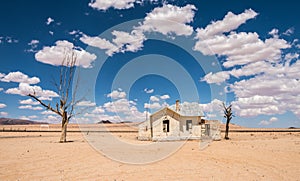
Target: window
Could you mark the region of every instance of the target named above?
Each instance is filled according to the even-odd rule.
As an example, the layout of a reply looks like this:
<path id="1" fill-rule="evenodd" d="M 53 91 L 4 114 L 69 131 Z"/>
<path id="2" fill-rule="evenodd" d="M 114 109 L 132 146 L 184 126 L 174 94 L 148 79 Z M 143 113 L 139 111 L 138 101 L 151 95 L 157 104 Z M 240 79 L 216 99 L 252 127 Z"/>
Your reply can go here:
<path id="1" fill-rule="evenodd" d="M 206 136 L 210 136 L 210 124 L 205 124 L 205 134 Z"/>
<path id="2" fill-rule="evenodd" d="M 163 132 L 169 132 L 169 120 L 163 120 Z"/>
<path id="3" fill-rule="evenodd" d="M 191 128 L 192 130 L 192 120 L 186 120 L 186 129 L 188 132 Z"/>

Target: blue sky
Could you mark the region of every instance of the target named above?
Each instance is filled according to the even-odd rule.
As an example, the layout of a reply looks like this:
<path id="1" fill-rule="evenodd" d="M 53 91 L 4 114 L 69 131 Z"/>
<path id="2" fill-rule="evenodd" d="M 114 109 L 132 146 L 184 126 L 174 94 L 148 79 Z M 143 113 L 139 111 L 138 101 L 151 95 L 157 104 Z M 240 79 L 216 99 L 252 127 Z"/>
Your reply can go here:
<path id="1" fill-rule="evenodd" d="M 79 104 L 78 108 L 90 107 L 76 119 L 80 122 L 93 122 L 101 120 L 122 121 L 144 121 L 146 116 L 165 106 L 173 106 L 178 98 L 186 112 L 198 114 L 200 109 L 206 118 L 224 120 L 219 108 L 222 102 L 233 105 L 234 117 L 232 122 L 243 126 L 254 127 L 300 127 L 300 86 L 299 33 L 300 25 L 297 12 L 298 4 L 293 1 L 252 1 L 242 2 L 234 0 L 226 1 L 183 1 L 135 0 L 55 1 L 13 0 L 2 2 L 0 16 L 0 117 L 22 118 L 53 123 L 59 122 L 58 117 L 25 96 L 33 90 L 46 102 L 54 102 L 58 100 L 58 95 L 53 82 L 58 76 L 64 51 L 73 50 L 78 56 L 76 71 L 80 78 L 78 97 L 84 97 L 84 101 Z"/>

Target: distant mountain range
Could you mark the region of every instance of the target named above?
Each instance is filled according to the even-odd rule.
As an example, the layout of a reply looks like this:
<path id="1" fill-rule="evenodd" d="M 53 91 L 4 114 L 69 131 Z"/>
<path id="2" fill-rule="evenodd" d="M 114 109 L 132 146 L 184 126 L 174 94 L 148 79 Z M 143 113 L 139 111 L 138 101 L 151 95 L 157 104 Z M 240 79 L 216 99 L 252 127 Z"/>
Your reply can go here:
<path id="1" fill-rule="evenodd" d="M 26 120 L 20 119 L 4 118 L 0 118 L 0 125 L 20 125 L 35 124 L 49 124 L 45 122 L 41 122 Z"/>

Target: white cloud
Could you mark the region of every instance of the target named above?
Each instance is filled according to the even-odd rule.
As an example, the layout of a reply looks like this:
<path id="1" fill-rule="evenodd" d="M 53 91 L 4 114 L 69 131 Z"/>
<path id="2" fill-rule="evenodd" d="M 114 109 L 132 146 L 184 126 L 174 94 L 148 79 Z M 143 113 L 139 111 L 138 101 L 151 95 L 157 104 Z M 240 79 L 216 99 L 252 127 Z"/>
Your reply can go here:
<path id="1" fill-rule="evenodd" d="M 112 41 L 116 46 L 118 48 L 118 52 L 122 52 L 123 53 L 127 51 L 134 52 L 138 51 L 139 50 L 143 47 L 143 43 L 146 39 L 144 35 L 141 31 L 135 30 L 134 30 L 129 33 L 122 31 L 113 31 L 112 33 L 115 37 Z"/>
<path id="2" fill-rule="evenodd" d="M 261 125 L 266 125 L 264 126 L 269 125 L 279 120 L 277 119 L 279 118 L 273 117 L 272 117 L 268 120 L 270 121 L 263 120 L 258 124 Z"/>
<path id="3" fill-rule="evenodd" d="M 55 112 L 48 110 L 46 110 L 40 113 L 43 115 L 56 115 L 56 113 L 53 113 Z"/>
<path id="4" fill-rule="evenodd" d="M 6 112 L 0 112 L 0 116 L 8 116 L 8 113 Z"/>
<path id="5" fill-rule="evenodd" d="M 41 87 L 37 86 L 32 86 L 26 83 L 21 83 L 20 82 L 19 87 L 15 88 L 11 88 L 5 91 L 5 93 L 10 94 L 15 94 L 23 96 L 27 96 L 29 94 L 34 94 L 39 97 L 50 98 L 50 99 L 54 97 L 59 97 L 59 95 L 53 91 L 49 90 L 43 90 Z"/>
<path id="6" fill-rule="evenodd" d="M 42 49 L 43 50 L 38 51 L 35 55 L 36 60 L 44 63 L 53 65 L 58 66 L 62 64 L 67 52 L 69 52 L 73 51 L 75 54 L 77 58 L 76 62 L 76 66 L 81 66 L 84 68 L 88 68 L 92 67 L 92 62 L 96 59 L 96 55 L 95 54 L 91 54 L 81 48 L 77 47 L 74 46 L 74 44 L 65 40 L 60 40 L 56 42 L 54 46 L 47 47 L 47 46 Z M 64 66 L 68 62 L 63 62 L 65 63 Z"/>
<path id="7" fill-rule="evenodd" d="M 39 42 L 39 40 L 34 40 L 36 39 L 32 40 L 30 40 L 32 41 L 27 44 L 30 45 L 34 47 L 35 49 L 36 47 Z"/>
<path id="8" fill-rule="evenodd" d="M 290 28 L 286 30 L 283 34 L 287 36 L 291 36 L 294 32 L 294 28 Z"/>
<path id="9" fill-rule="evenodd" d="M 49 31 L 49 34 L 53 36 L 54 34 L 54 32 L 53 31 Z"/>
<path id="10" fill-rule="evenodd" d="M 236 15 L 231 12 L 228 12 L 223 19 L 219 21 L 213 22 L 204 29 L 203 28 L 199 29 L 198 27 L 197 32 L 197 38 L 202 39 L 206 39 L 206 37 L 210 37 L 232 31 L 239 27 L 240 25 L 245 23 L 247 20 L 255 18 L 258 14 L 259 13 L 257 13 L 251 9 L 247 9 L 249 10 L 245 10 L 243 13 Z"/>
<path id="11" fill-rule="evenodd" d="M 34 101 L 31 99 L 28 99 L 24 100 L 20 100 L 19 103 L 21 104 L 34 105 L 39 105 L 40 103 L 36 101 Z"/>
<path id="12" fill-rule="evenodd" d="M 28 75 L 26 75 L 21 72 L 17 71 L 18 72 L 11 72 L 8 74 L 4 76 L 3 75 L 5 74 L 2 74 L 2 78 L 0 80 L 4 82 L 12 82 L 23 83 L 32 84 L 36 84 L 40 82 L 40 79 L 37 77 L 35 77 L 29 78 Z"/>
<path id="13" fill-rule="evenodd" d="M 153 109 L 160 109 L 164 106 L 160 105 L 160 103 L 156 102 L 155 102 L 151 103 L 146 103 L 144 104 L 144 108 Z"/>
<path id="14" fill-rule="evenodd" d="M 101 114 L 105 113 L 105 111 L 102 106 L 99 106 L 95 108 L 92 112 L 94 114 Z"/>
<path id="15" fill-rule="evenodd" d="M 198 104 L 200 105 L 200 109 L 205 112 L 207 113 L 211 113 L 215 112 L 219 113 L 221 112 L 222 114 L 223 110 L 222 105 L 223 102 L 217 99 L 215 99 L 210 102 L 206 104 Z"/>
<path id="16" fill-rule="evenodd" d="M 100 49 L 106 50 L 106 54 L 110 56 L 111 56 L 115 53 L 123 52 L 121 53 L 123 53 L 127 51 L 131 52 L 135 52 L 139 50 L 143 47 L 143 43 L 146 39 L 144 35 L 141 31 L 135 30 L 131 31 L 131 33 L 129 33 L 122 31 L 116 31 L 116 30 L 111 33 L 114 37 L 111 42 L 108 40 L 104 38 L 96 37 L 91 37 L 87 35 L 83 34 L 83 35 L 80 39 L 82 42 L 90 46 L 96 47 Z"/>
<path id="17" fill-rule="evenodd" d="M 0 108 L 2 108 L 6 107 L 6 104 L 0 103 Z"/>
<path id="18" fill-rule="evenodd" d="M 120 90 L 115 90 L 113 91 L 107 95 L 107 97 L 111 97 L 113 99 L 122 99 L 126 97 L 126 93 Z"/>
<path id="19" fill-rule="evenodd" d="M 36 48 L 38 47 L 39 41 L 40 40 L 30 40 L 32 41 L 27 44 L 30 46 L 30 49 L 27 49 L 24 51 L 29 52 L 35 52 L 33 53 L 37 52 Z"/>
<path id="20" fill-rule="evenodd" d="M 214 74 L 211 72 L 205 75 L 203 79 L 201 79 L 201 81 L 205 81 L 210 84 L 213 83 L 217 83 L 217 84 L 221 83 L 230 78 L 230 74 L 226 71 L 222 71 L 220 72 L 214 73 Z"/>
<path id="21" fill-rule="evenodd" d="M 38 106 L 24 105 L 25 106 L 20 106 L 17 108 L 22 109 L 38 110 L 43 110 L 43 108 Z"/>
<path id="22" fill-rule="evenodd" d="M 20 116 L 19 119 L 28 120 L 30 120 L 38 118 L 36 115 L 32 115 L 30 116 Z"/>
<path id="23" fill-rule="evenodd" d="M 165 100 L 170 98 L 170 96 L 166 94 L 161 96 L 160 95 L 160 99 Z"/>
<path id="24" fill-rule="evenodd" d="M 187 24 L 192 22 L 195 14 L 194 10 L 195 11 L 197 10 L 195 6 L 189 4 L 183 7 L 174 6 L 169 4 L 166 4 L 162 6 L 164 7 L 158 7 L 154 9 L 149 13 L 147 15 L 141 25 L 138 29 L 142 29 L 143 31 L 152 32 L 158 32 L 163 34 L 164 35 L 169 35 L 173 34 L 178 35 L 185 35 L 187 36 L 192 34 L 193 32 L 193 27 Z"/>
<path id="25" fill-rule="evenodd" d="M 89 4 L 89 6 L 95 9 L 100 10 L 106 10 L 110 8 L 119 9 L 128 9 L 134 7 L 134 2 L 138 1 L 136 0 L 92 0 Z"/>
<path id="26" fill-rule="evenodd" d="M 110 120 L 113 118 L 114 121 L 118 120 L 121 121 L 133 121 L 131 122 L 144 121 L 145 119 L 145 112 L 140 112 L 135 105 L 136 103 L 133 102 L 123 98 L 124 99 L 119 99 L 115 101 L 105 103 L 103 106 L 104 109 L 107 114 L 96 115 L 99 119 L 100 116 L 102 120 L 105 117 L 107 117 L 109 121 Z M 112 117 L 113 116 L 108 115 L 108 113 L 112 113 L 117 115 Z"/>
<path id="27" fill-rule="evenodd" d="M 243 65 L 254 62 L 266 60 L 272 62 L 278 62 L 281 58 L 281 49 L 285 49 L 291 47 L 285 40 L 276 38 L 269 38 L 264 41 L 260 39 L 257 33 L 250 33 L 242 32 L 238 33 L 232 32 L 228 35 L 217 35 L 211 38 L 203 40 L 199 40 L 195 45 L 195 49 L 200 51 L 206 55 L 212 55 L 216 54 L 222 56 L 227 56 L 226 60 L 223 64 L 223 66 L 228 67 L 232 67 L 236 65 Z"/>
<path id="28" fill-rule="evenodd" d="M 118 47 L 109 41 L 103 38 L 95 37 L 91 37 L 87 35 L 83 35 L 80 39 L 82 42 L 90 46 L 97 47 L 97 48 L 107 50 L 106 53 L 107 55 L 111 56 L 116 52 L 118 52 Z"/>
<path id="29" fill-rule="evenodd" d="M 284 59 L 289 63 L 290 61 L 294 59 L 298 59 L 299 58 L 299 54 L 297 53 L 288 53 L 286 54 Z"/>
<path id="30" fill-rule="evenodd" d="M 260 39 L 258 34 L 254 32 L 255 33 L 240 32 L 238 33 L 233 31 L 248 20 L 253 18 L 258 14 L 250 9 L 238 15 L 235 15 L 230 12 L 221 21 L 213 22 L 205 28 L 197 29 L 197 34 L 196 39 L 198 39 L 193 49 L 201 52 L 205 55 L 212 55 L 227 56 L 226 60 L 223 64 L 223 66 L 228 67 L 232 67 L 238 65 L 243 65 L 259 61 L 262 61 L 266 60 L 272 62 L 278 62 L 281 58 L 281 49 L 285 49 L 290 47 L 287 41 L 278 38 L 278 36 L 274 36 L 271 38 L 264 40 L 264 41 Z M 276 31 L 275 29 L 269 33 L 275 35 Z M 228 35 L 223 33 L 229 33 Z"/>
<path id="31" fill-rule="evenodd" d="M 269 35 L 271 35 L 276 38 L 278 38 L 279 37 L 278 32 L 279 34 L 279 30 L 275 28 L 273 29 L 269 32 Z"/>
<path id="32" fill-rule="evenodd" d="M 48 115 L 43 121 L 43 122 L 54 123 L 61 123 L 61 118 L 59 116 L 53 115 Z"/>
<path id="33" fill-rule="evenodd" d="M 300 99 L 298 95 L 300 95 L 300 86 L 299 82 L 300 72 L 299 73 L 300 66 L 300 62 L 299 60 L 294 63 L 290 65 L 288 64 L 284 65 L 282 64 L 271 65 L 270 63 L 269 66 L 263 69 L 263 74 L 256 75 L 256 76 L 247 80 L 243 80 L 235 82 L 234 84 L 230 85 L 231 90 L 234 92 L 237 98 L 233 103 L 233 107 L 236 111 L 239 116 L 250 116 L 265 115 L 282 114 L 287 111 L 291 111 L 296 115 L 300 117 L 299 107 L 300 103 Z"/>
<path id="34" fill-rule="evenodd" d="M 0 92 L 4 90 L 3 88 L 0 88 Z M 0 76 L 0 78 L 1 78 L 1 77 Z"/>
<path id="35" fill-rule="evenodd" d="M 91 107 L 96 106 L 96 103 L 95 102 L 87 101 L 80 101 L 80 102 L 76 104 L 76 106 L 80 106 Z"/>
<path id="36" fill-rule="evenodd" d="M 53 21 L 55 20 L 50 17 L 48 17 L 46 23 L 48 25 L 49 25 L 53 22 L 55 22 Z"/>
<path id="37" fill-rule="evenodd" d="M 150 89 L 146 88 L 144 90 L 145 93 L 150 94 L 154 92 L 154 89 Z"/>
<path id="38" fill-rule="evenodd" d="M 158 102 L 160 99 L 156 96 L 150 96 L 150 101 L 154 102 Z"/>
<path id="39" fill-rule="evenodd" d="M 197 9 L 192 5 L 188 5 L 181 7 L 170 5 L 164 5 L 163 7 L 155 8 L 152 12 L 148 13 L 144 20 L 140 25 L 136 27 L 130 32 L 119 31 L 115 30 L 112 32 L 113 38 L 111 41 L 104 38 L 98 37 L 93 37 L 80 33 L 83 35 L 80 39 L 82 42 L 90 46 L 96 47 L 100 49 L 105 50 L 107 55 L 111 56 L 115 53 L 123 52 L 136 52 L 142 49 L 143 44 L 146 39 L 144 32 L 159 32 L 165 35 L 169 35 L 173 34 L 178 35 L 191 35 L 193 32 L 193 27 L 187 24 L 192 22 L 195 13 L 193 12 Z M 105 3 L 102 0 L 101 3 Z M 114 2 L 113 0 L 109 2 Z"/>

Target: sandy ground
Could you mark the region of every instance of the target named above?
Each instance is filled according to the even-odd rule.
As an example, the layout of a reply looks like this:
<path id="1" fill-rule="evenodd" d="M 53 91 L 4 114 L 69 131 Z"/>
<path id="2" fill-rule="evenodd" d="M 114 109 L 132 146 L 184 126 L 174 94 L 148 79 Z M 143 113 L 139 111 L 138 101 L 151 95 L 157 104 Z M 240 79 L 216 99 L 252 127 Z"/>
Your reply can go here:
<path id="1" fill-rule="evenodd" d="M 106 180 L 111 181 L 118 180 L 300 180 L 300 133 L 230 133 L 231 140 L 224 140 L 211 143 L 203 150 L 199 141 L 187 141 L 177 152 L 162 160 L 154 163 L 138 165 L 121 163 L 108 158 L 93 148 L 81 133 L 68 133 L 68 140 L 72 141 L 64 144 L 58 143 L 59 133 L 39 132 L 0 132 L 0 180 Z M 139 144 L 146 144 L 136 140 L 136 133 L 115 133 L 113 134 L 124 141 Z M 113 129 L 119 130 L 120 126 Z M 147 150 L 144 155 L 147 156 Z"/>

